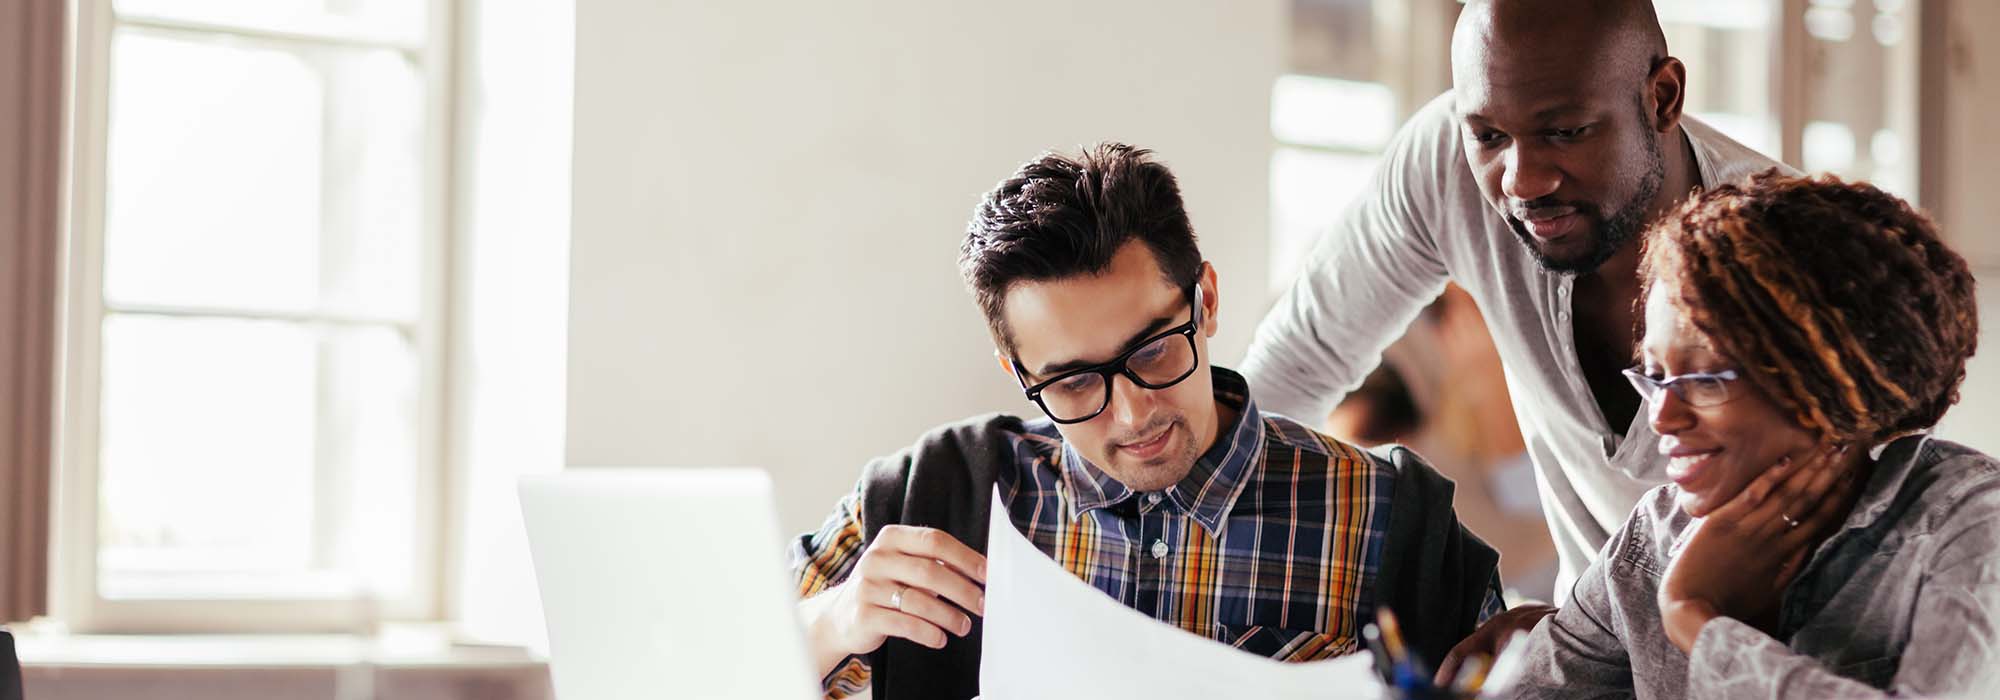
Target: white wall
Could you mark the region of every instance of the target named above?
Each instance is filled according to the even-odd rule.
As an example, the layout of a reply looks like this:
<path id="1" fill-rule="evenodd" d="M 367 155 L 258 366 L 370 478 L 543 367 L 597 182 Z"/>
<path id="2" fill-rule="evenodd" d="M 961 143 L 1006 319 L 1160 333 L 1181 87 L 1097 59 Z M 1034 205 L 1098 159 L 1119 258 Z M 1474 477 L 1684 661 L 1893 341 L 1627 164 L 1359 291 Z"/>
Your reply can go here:
<path id="1" fill-rule="evenodd" d="M 988 410 L 1033 411 L 995 365 L 981 319 L 955 272 L 956 248 L 977 197 L 1043 149 L 1116 138 L 1154 149 L 1179 175 L 1204 251 L 1218 266 L 1224 291 L 1217 359 L 1237 360 L 1263 307 L 1269 145 L 1268 104 L 1282 49 L 1284 6 L 1279 0 L 1186 1 L 1130 0 L 979 2 L 868 0 L 853 2 L 732 3 L 689 0 L 580 0 L 577 12 L 574 190 L 567 455 L 569 465 L 756 465 L 773 470 L 786 529 L 815 526 L 869 457 L 897 450 L 930 426 Z"/>
<path id="2" fill-rule="evenodd" d="M 1969 368 L 1960 404 L 1951 410 L 1937 432 L 1992 454 L 2000 454 L 2000 369 L 2000 198 L 1993 195 L 1994 169 L 2000 161 L 2000 137 L 1992 133 L 1992 115 L 2000 111 L 2000 44 L 1991 40 L 2000 25 L 2000 4 L 1989 0 L 1937 0 L 1947 6 L 1950 40 L 1945 121 L 1945 155 L 1942 200 L 1933 213 L 1952 245 L 1972 263 L 1980 282 L 1981 344 Z"/>

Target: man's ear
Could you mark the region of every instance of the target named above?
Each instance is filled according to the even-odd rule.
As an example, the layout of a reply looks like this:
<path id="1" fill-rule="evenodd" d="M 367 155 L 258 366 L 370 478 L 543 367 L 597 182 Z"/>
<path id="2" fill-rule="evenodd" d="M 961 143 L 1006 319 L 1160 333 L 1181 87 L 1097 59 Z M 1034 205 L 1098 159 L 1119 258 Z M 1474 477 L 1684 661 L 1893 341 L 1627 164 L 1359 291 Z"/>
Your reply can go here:
<path id="1" fill-rule="evenodd" d="M 1677 126 L 1683 113 L 1687 83 L 1686 67 L 1677 59 L 1670 56 L 1662 59 L 1656 64 L 1647 81 L 1647 114 L 1652 122 L 1649 126 L 1659 133 L 1666 133 Z"/>
<path id="2" fill-rule="evenodd" d="M 1219 302 L 1217 274 L 1212 264 L 1204 261 L 1197 282 L 1199 293 L 1199 301 L 1202 305 L 1203 325 L 1202 333 L 1207 337 L 1214 337 L 1219 327 L 1218 320 Z"/>

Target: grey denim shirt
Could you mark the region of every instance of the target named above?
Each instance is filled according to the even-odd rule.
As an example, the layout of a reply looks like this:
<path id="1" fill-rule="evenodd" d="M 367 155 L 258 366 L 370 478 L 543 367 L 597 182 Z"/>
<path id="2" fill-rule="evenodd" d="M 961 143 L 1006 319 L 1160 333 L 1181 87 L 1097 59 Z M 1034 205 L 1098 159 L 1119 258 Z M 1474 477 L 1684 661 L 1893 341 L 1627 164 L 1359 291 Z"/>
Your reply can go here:
<path id="1" fill-rule="evenodd" d="M 1776 637 L 1731 618 L 1717 618 L 1701 628 L 1691 654 L 1683 654 L 1665 635 L 1656 596 L 1669 564 L 1699 524 L 1676 505 L 1677 485 L 1652 490 L 1575 586 L 1569 604 L 1539 624 L 1528 637 L 1527 669 L 1510 698 L 1767 698 L 2000 697 L 2000 461 L 1967 447 L 1921 435 L 1902 438 L 1876 450 L 1874 468 L 1857 505 L 1837 532 L 1817 548 L 1784 595 Z"/>

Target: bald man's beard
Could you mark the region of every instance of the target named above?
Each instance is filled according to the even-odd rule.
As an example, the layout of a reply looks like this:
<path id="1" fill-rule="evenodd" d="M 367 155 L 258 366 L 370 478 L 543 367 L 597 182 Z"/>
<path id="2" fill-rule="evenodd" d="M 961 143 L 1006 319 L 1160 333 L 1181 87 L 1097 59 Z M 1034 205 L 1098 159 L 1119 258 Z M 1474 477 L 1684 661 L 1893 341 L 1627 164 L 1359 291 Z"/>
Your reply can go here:
<path id="1" fill-rule="evenodd" d="M 1642 147 L 1648 161 L 1633 194 L 1612 215 L 1604 216 L 1598 206 L 1584 203 L 1528 203 L 1529 207 L 1562 205 L 1573 206 L 1581 212 L 1589 212 L 1598 223 L 1589 234 L 1591 247 L 1579 253 L 1563 257 L 1552 256 L 1528 231 L 1517 217 L 1510 215 L 1506 217 L 1511 229 L 1541 267 L 1548 271 L 1566 274 L 1580 274 L 1593 272 L 1642 232 L 1649 222 L 1647 218 L 1648 208 L 1664 183 L 1665 174 L 1663 153 L 1656 139 L 1642 135 Z"/>

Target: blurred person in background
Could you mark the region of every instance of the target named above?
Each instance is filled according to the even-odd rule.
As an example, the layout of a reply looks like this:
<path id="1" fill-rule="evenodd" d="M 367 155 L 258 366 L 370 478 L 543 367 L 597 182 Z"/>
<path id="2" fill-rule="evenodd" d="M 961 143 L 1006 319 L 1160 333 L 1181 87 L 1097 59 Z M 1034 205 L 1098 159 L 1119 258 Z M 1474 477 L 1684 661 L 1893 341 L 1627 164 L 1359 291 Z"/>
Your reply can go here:
<path id="1" fill-rule="evenodd" d="M 1553 600 L 1557 561 L 1540 505 L 1534 473 L 1515 418 L 1498 354 L 1474 300 L 1460 288 L 1451 284 L 1384 353 L 1383 362 L 1327 416 L 1326 433 L 1366 448 L 1398 442 L 1421 454 L 1458 485 L 1454 507 L 1466 526 L 1501 553 L 1501 573 L 1510 602 Z"/>

